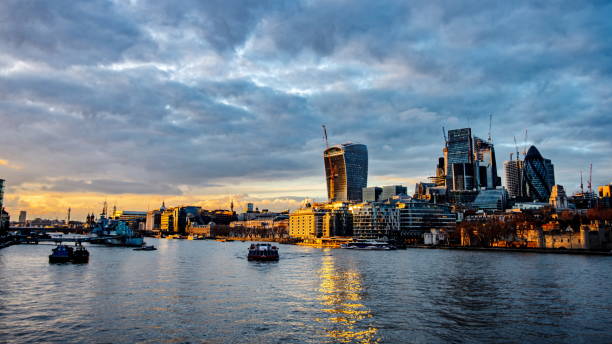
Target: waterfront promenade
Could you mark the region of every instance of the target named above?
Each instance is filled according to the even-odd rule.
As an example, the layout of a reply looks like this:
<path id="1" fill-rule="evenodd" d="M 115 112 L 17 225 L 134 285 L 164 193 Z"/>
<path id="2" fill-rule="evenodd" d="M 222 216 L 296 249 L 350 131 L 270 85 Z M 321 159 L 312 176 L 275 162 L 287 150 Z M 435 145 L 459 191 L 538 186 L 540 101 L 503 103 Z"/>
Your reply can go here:
<path id="1" fill-rule="evenodd" d="M 85 265 L 49 265 L 47 258 L 52 245 L 16 245 L 0 250 L 0 279 L 2 298 L 0 305 L 0 339 L 13 343 L 111 342 L 116 343 L 200 342 L 219 343 L 263 342 L 268 343 L 395 343 L 404 342 L 429 343 L 441 342 L 568 343 L 609 343 L 609 325 L 612 321 L 610 257 L 519 253 L 413 249 L 381 252 L 324 249 L 292 245 L 280 245 L 281 261 L 274 263 L 247 262 L 246 256 L 249 243 L 179 240 L 146 239 L 159 248 L 156 252 L 138 252 L 131 249 L 88 245 L 91 255 L 90 263 Z"/>

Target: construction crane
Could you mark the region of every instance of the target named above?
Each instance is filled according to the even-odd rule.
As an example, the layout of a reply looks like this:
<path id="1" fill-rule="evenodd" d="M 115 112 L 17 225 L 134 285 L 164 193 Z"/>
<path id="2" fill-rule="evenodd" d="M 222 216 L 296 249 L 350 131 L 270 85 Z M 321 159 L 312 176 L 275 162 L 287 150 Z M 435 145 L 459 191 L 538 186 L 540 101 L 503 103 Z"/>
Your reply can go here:
<path id="1" fill-rule="evenodd" d="M 489 125 L 488 138 L 488 142 L 491 143 L 492 139 L 491 135 L 492 119 L 492 114 L 490 114 L 489 119 Z"/>
<path id="2" fill-rule="evenodd" d="M 591 194 L 593 193 L 592 186 L 592 164 L 591 162 L 589 169 L 589 175 L 588 186 L 588 190 L 589 194 Z"/>
<path id="3" fill-rule="evenodd" d="M 527 128 L 525 129 L 524 144 L 523 155 L 526 156 L 527 154 L 527 150 L 528 134 L 528 130 Z"/>
<path id="4" fill-rule="evenodd" d="M 519 150 L 516 139 L 516 136 L 512 137 L 514 138 L 514 142 L 516 151 L 516 157 L 517 161 L 520 159 L 519 154 Z"/>
<path id="5" fill-rule="evenodd" d="M 447 139 L 445 127 L 443 126 L 442 128 L 444 140 L 445 142 L 445 147 L 449 146 L 448 145 L 448 141 Z"/>
<path id="6" fill-rule="evenodd" d="M 322 125 L 324 137 L 324 140 L 326 148 L 329 148 L 328 137 L 326 127 L 325 125 Z"/>

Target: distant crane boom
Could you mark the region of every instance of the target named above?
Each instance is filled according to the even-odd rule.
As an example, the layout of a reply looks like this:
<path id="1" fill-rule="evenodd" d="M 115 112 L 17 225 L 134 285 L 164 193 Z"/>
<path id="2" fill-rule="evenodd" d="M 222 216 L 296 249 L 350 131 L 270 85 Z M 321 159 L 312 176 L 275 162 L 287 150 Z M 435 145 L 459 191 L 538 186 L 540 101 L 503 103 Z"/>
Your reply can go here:
<path id="1" fill-rule="evenodd" d="M 592 162 L 590 165 L 589 172 L 588 189 L 589 193 L 591 193 L 593 192 L 592 187 Z"/>
<path id="2" fill-rule="evenodd" d="M 517 161 L 520 159 L 519 154 L 519 150 L 516 139 L 516 136 L 512 137 L 514 138 L 514 142 L 516 151 L 516 157 Z"/>
<path id="3" fill-rule="evenodd" d="M 329 148 L 328 137 L 326 127 L 325 125 L 322 125 L 324 137 L 324 140 L 326 148 Z"/>
<path id="4" fill-rule="evenodd" d="M 528 134 L 528 129 L 525 129 L 524 142 L 524 148 L 523 153 L 526 157 L 527 151 Z"/>
<path id="5" fill-rule="evenodd" d="M 443 126 L 442 128 L 444 140 L 445 142 L 445 148 L 448 144 L 448 140 L 447 139 L 445 127 Z"/>
<path id="6" fill-rule="evenodd" d="M 489 124 L 488 139 L 489 144 L 492 140 L 491 134 L 492 120 L 492 114 L 490 114 L 489 119 Z"/>

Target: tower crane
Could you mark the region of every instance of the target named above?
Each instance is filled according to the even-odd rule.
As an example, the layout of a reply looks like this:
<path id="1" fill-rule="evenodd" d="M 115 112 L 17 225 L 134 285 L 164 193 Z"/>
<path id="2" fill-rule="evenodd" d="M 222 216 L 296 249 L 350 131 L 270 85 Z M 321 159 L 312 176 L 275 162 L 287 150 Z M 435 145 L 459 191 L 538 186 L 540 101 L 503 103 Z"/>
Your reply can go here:
<path id="1" fill-rule="evenodd" d="M 328 137 L 326 127 L 325 125 L 322 125 L 324 138 L 324 141 L 326 148 L 329 148 Z"/>
<path id="2" fill-rule="evenodd" d="M 442 128 L 444 140 L 445 142 L 445 147 L 449 146 L 448 145 L 448 139 L 447 139 L 445 127 L 443 126 Z"/>
<path id="3" fill-rule="evenodd" d="M 592 164 L 591 162 L 589 169 L 589 175 L 588 186 L 588 190 L 589 194 L 591 194 L 593 193 L 592 186 Z"/>
<path id="4" fill-rule="evenodd" d="M 492 139 L 491 135 L 492 119 L 492 114 L 490 114 L 489 119 L 489 125 L 488 138 L 488 142 L 491 143 Z"/>

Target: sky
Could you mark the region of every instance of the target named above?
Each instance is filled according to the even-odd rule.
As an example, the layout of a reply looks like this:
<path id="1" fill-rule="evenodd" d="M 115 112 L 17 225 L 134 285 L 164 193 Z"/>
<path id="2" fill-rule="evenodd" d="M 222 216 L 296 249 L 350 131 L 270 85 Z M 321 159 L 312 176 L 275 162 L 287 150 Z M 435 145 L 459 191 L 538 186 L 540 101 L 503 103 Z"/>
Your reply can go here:
<path id="1" fill-rule="evenodd" d="M 65 218 L 68 206 L 76 220 L 90 212 L 99 213 L 105 200 L 123 210 L 146 210 L 165 205 L 198 204 L 210 208 L 228 208 L 232 199 L 240 212 L 248 201 L 272 210 L 296 209 L 304 198 L 323 199 L 325 195 L 322 124 L 327 126 L 331 145 L 349 141 L 367 144 L 369 153 L 369 185 L 406 184 L 409 188 L 433 174 L 444 143 L 442 129 L 471 128 L 476 136 L 487 138 L 492 114 L 491 131 L 501 176 L 503 162 L 515 149 L 514 136 L 520 148 L 533 144 L 555 164 L 556 181 L 570 193 L 578 188 L 580 170 L 586 175 L 592 162 L 594 186 L 612 183 L 612 4 L 608 1 L 383 1 L 213 0 L 149 1 L 65 0 L 51 1 L 5 0 L 0 2 L 0 178 L 6 180 L 5 205 L 15 219 L 19 210 L 28 210 L 28 217 Z"/>

